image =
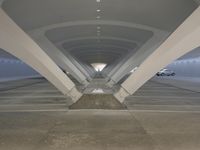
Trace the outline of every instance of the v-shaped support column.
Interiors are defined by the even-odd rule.
[[[82,95],[82,94],[78,92],[74,84],[62,71],[53,61],[36,43],[20,28],[12,21],[2,9],[0,9],[0,48],[1,48],[22,60],[38,72],[48,80],[64,94],[70,96],[74,102],[78,100]]]
[[[192,50],[200,46],[200,7],[198,7],[180,26],[176,29],[174,33],[172,33],[164,43],[159,47],[148,57],[144,60],[144,61],[138,68],[127,80],[122,83],[121,88],[115,95],[115,96],[119,101],[123,102],[126,97],[133,94],[136,91],[146,82],[155,75],[158,71],[166,66],[173,61]]]

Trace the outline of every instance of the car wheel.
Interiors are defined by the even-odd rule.
[[[161,72],[161,76],[164,76],[166,74],[162,73]]]

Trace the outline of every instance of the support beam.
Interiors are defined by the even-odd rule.
[[[60,45],[57,45],[58,47],[69,60],[83,73],[86,78],[85,81],[88,81],[86,80],[90,81],[92,80],[91,76],[92,78],[92,74],[90,74],[90,72],[83,67],[79,62],[78,60],[77,60],[69,53]]]
[[[156,48],[159,47],[162,42],[168,37],[169,33],[164,31],[158,30],[154,30],[154,34],[152,38],[148,40],[145,44],[138,49],[136,53],[130,54],[128,55],[113,68],[108,75],[108,77],[107,77],[110,81],[106,84],[111,87],[115,84],[117,83],[127,74],[134,68],[139,66]]]
[[[29,33],[31,36],[39,45],[55,62],[58,65],[63,69],[70,73],[78,82],[84,85],[88,85],[90,83],[88,83],[86,78],[82,72],[64,55],[56,46],[47,39],[43,33],[38,32],[36,33]]]
[[[74,102],[79,99],[79,98],[83,95],[77,91],[74,84],[62,71],[52,60],[31,38],[9,18],[7,14],[1,9],[0,10],[0,48],[1,48],[22,60],[34,69],[48,80],[64,94],[71,97]]]
[[[200,7],[198,7],[177,29],[168,37],[166,41],[153,52],[139,67],[127,80],[122,83],[121,88],[114,96],[120,101],[123,102],[126,97],[133,94],[135,92],[146,82],[154,76],[159,70],[163,68],[169,64],[174,60],[175,60],[180,57],[192,50],[200,46]]]

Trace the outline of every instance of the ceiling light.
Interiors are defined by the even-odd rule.
[[[95,11],[99,12],[102,10],[98,9]]]
[[[97,29],[100,30],[102,28],[99,26],[97,26]]]
[[[98,19],[100,19],[100,16],[95,17]]]
[[[100,3],[102,1],[100,0],[96,0],[97,3]]]

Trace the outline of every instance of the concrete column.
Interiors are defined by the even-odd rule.
[[[0,9],[0,48],[1,48],[22,60],[34,69],[48,80],[64,94],[70,96],[74,102],[80,98],[82,94],[77,91],[74,84],[62,71],[52,60],[31,38],[19,27],[12,21],[2,9]]]
[[[83,67],[73,56],[70,56],[72,55],[68,53],[63,47],[59,46],[58,48],[62,51],[64,55],[66,55],[67,58],[80,70],[85,77],[85,79],[83,80],[88,81],[86,80],[91,81],[92,80],[91,76],[93,75],[89,74],[90,72]]]
[[[55,63],[68,72],[79,82],[84,85],[88,85],[89,84],[86,79],[86,78],[82,72],[64,55],[61,51],[48,40],[45,36],[45,35],[38,33],[30,33],[31,37],[38,42],[39,46],[55,61]]]
[[[159,47],[162,42],[166,39],[169,34],[169,33],[162,31],[156,31],[158,32],[154,32],[154,34],[152,38],[148,40],[145,44],[138,49],[136,53],[130,54],[124,59],[110,72],[108,76],[110,77],[110,82],[107,83],[107,85],[111,87],[118,82],[127,74],[133,69],[136,67],[138,67],[151,53],[158,47]]]
[[[169,64],[173,61],[187,53],[192,50],[200,46],[200,7],[198,7],[177,29],[170,35],[164,43],[160,46],[148,57],[145,60],[139,67],[127,80],[122,83],[121,88],[114,96],[120,101],[123,102],[125,98],[126,97],[133,94],[136,91],[146,82],[154,76],[159,70],[163,68]]]
[[[120,65],[119,64],[123,65],[121,64],[125,63],[125,58],[123,58],[118,60],[117,60],[111,64],[110,63],[107,67],[106,65],[106,68],[103,69],[102,73],[106,78],[107,80],[111,80],[110,79],[113,74],[111,75],[112,70],[114,73],[114,69],[112,68],[118,68],[116,66]],[[124,63],[121,63],[122,62]]]

